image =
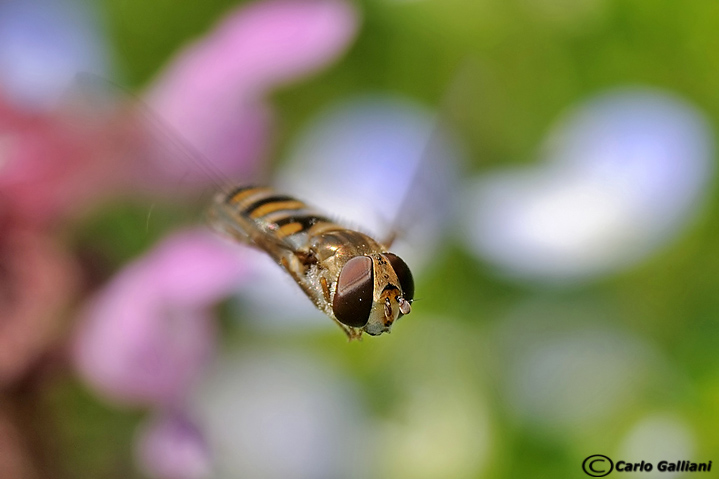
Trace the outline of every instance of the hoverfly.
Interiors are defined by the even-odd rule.
[[[209,220],[214,229],[235,240],[263,251],[286,271],[318,309],[335,321],[351,340],[360,338],[363,332],[375,336],[390,331],[393,324],[401,317],[410,313],[415,291],[413,276],[407,264],[399,257],[389,251],[392,241],[380,242],[361,232],[339,225],[303,202],[290,196],[280,194],[270,187],[247,186],[230,189],[221,187],[226,182],[223,174],[214,168],[212,163],[179,137],[168,124],[138,99],[134,97],[135,115],[139,116],[138,123],[152,131],[167,152],[158,156],[176,160],[181,156],[187,165],[196,167],[220,188],[208,211]],[[81,80],[87,89],[91,86],[110,87],[113,92],[124,97],[133,97],[116,85],[91,76],[83,76]],[[437,138],[431,137],[425,148],[437,146],[432,144]]]
[[[374,336],[390,331],[394,322],[402,316],[410,313],[414,294],[414,281],[408,265],[385,246],[366,235],[340,226],[293,197],[277,194],[272,188],[250,186],[238,188],[230,192],[217,194],[209,212],[210,221],[217,230],[239,241],[261,249],[274,259],[294,280],[320,311],[324,312],[340,326],[350,339],[359,339],[363,332]]]

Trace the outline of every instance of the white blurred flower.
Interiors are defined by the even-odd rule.
[[[357,392],[327,367],[305,356],[283,353],[278,350],[260,352],[247,350],[241,355],[225,358],[198,393],[194,406],[215,456],[215,477],[230,478],[242,477],[257,478],[307,479],[373,477],[371,473],[365,474],[372,462],[361,407],[357,399]]]
[[[638,404],[646,393],[661,377],[666,385],[678,380],[654,348],[639,338],[597,323],[606,323],[606,318],[589,318],[586,311],[594,309],[589,307],[557,309],[533,302],[526,304],[515,313],[516,317],[502,322],[493,342],[501,359],[505,403],[514,416],[543,430],[564,436],[568,433],[583,434],[617,415],[620,411]]]
[[[569,113],[555,129],[548,143],[546,164],[531,169],[499,172],[478,179],[467,189],[466,206],[467,242],[477,255],[496,266],[504,274],[521,278],[565,281],[608,273],[635,263],[675,237],[696,214],[713,175],[713,139],[703,116],[691,106],[669,94],[651,90],[627,89],[601,95]]]
[[[392,400],[383,404],[387,409],[374,431],[377,462],[380,468],[377,477],[417,479],[428,478],[478,478],[496,459],[501,440],[494,432],[492,404],[487,397],[484,357],[484,339],[476,330],[457,323],[450,318],[431,314],[417,318],[417,323],[400,334],[394,335],[372,345],[369,368],[380,371],[385,385],[381,392]]]
[[[0,85],[9,99],[25,107],[40,108],[53,105],[71,86],[78,72],[91,72],[102,74],[107,73],[107,46],[89,2],[74,0],[10,0],[0,2]]]
[[[487,462],[490,449],[489,421],[488,413],[479,399],[460,383],[448,381],[444,384],[415,384],[412,397],[398,405],[396,417],[386,422],[380,443],[386,477],[398,477],[410,479],[429,479],[441,477],[449,477],[458,479],[477,477],[477,473]]]
[[[451,208],[460,155],[459,146],[440,131],[442,126],[430,112],[407,100],[387,95],[376,95],[357,98],[335,106],[322,113],[301,135],[287,165],[278,175],[278,184],[354,227],[373,234],[379,241],[393,233],[399,233],[398,243],[392,249],[413,266],[430,255],[443,233]]]
[[[683,461],[706,462],[713,458],[695,458],[696,442],[693,432],[685,420],[672,414],[650,414],[633,426],[622,443],[616,456],[616,460],[624,460],[628,462],[639,462],[643,460],[652,463],[653,469],[649,472],[642,472],[641,476],[648,479],[661,478],[671,479],[683,474],[679,472],[659,471],[658,465],[660,461],[667,461],[672,462]]]

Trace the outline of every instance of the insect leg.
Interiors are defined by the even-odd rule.
[[[309,283],[305,275],[305,268],[300,259],[293,254],[288,254],[279,258],[279,263],[292,277],[305,293],[313,302],[317,308],[324,312],[343,330],[350,340],[360,339],[362,335],[362,331],[345,325],[338,321],[334,316],[329,307],[328,292],[326,297],[324,292],[320,292]]]

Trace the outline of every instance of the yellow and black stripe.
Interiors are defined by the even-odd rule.
[[[336,224],[322,215],[318,214],[304,203],[290,196],[277,194],[271,187],[246,186],[235,189],[226,197],[226,203],[230,206],[240,215],[252,221],[260,228],[266,231],[271,231],[279,238],[283,239],[301,233],[317,234],[322,231],[339,228]]]

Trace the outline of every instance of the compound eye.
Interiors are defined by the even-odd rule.
[[[402,290],[402,294],[404,299],[410,302],[413,300],[414,294],[414,284],[413,277],[406,263],[397,256],[391,253],[385,253],[384,255],[394,270],[397,277],[400,283],[400,286]]]
[[[372,306],[374,284],[372,259],[365,256],[358,256],[349,260],[342,269],[339,276],[333,302],[333,311],[337,319],[345,325],[353,327],[362,327],[368,322]]]

